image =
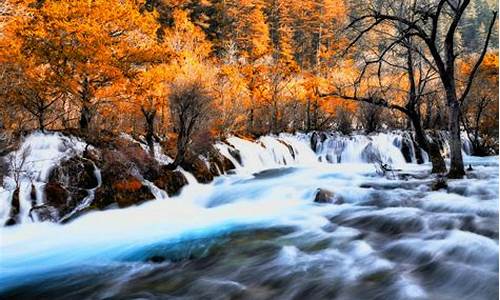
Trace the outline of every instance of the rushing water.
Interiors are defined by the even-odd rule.
[[[235,138],[229,139],[230,145],[217,145],[222,153],[228,153],[231,147],[240,150],[242,164],[234,174],[217,178],[212,184],[204,185],[191,182],[177,198],[163,197],[136,207],[89,213],[66,225],[47,223],[27,223],[0,230],[0,298],[13,299],[462,299],[498,299],[498,157],[482,158],[466,157],[473,169],[467,179],[450,181],[446,190],[430,191],[429,165],[406,164],[392,138],[354,139],[358,146],[350,150],[348,141],[340,148],[331,146],[312,152],[305,137],[282,136],[280,140],[292,145],[292,151],[276,138],[266,137],[255,143]],[[364,148],[371,140],[379,150],[381,159],[403,169],[397,178],[394,173],[382,178],[372,164],[364,163],[359,148]],[[318,204],[313,202],[318,187],[335,192],[340,204]],[[318,157],[343,153],[340,164],[318,163]]]

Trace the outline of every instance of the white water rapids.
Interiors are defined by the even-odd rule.
[[[406,162],[399,148],[401,136],[397,134],[380,134],[373,137],[357,136],[350,138],[328,136],[313,152],[308,135],[282,135],[278,137],[263,137],[256,143],[233,137],[227,140],[232,146],[221,143],[216,147],[238,166],[234,174],[218,177],[210,184],[189,183],[178,197],[163,197],[138,206],[89,213],[66,225],[25,222],[18,226],[0,228],[0,298],[19,299],[368,299],[493,299],[498,297],[498,157],[478,158],[466,156],[466,163],[473,167],[468,179],[450,181],[446,190],[430,191],[429,164],[419,165]],[[365,161],[374,151],[362,151],[370,144],[382,161],[402,170],[400,178],[379,176],[373,164]],[[330,189],[341,200],[341,204],[318,204],[313,202],[317,188]],[[50,149],[31,141],[32,155],[37,155],[36,149]],[[239,150],[242,165],[230,153],[231,148]]]

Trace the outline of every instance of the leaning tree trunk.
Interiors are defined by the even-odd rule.
[[[415,132],[415,137],[417,142],[420,146],[422,148],[428,153],[432,164],[432,169],[431,173],[437,173],[437,174],[446,172],[446,167],[445,162],[442,156],[439,148],[437,144],[433,141],[429,140],[426,136],[425,132],[422,127],[420,120],[416,112],[410,112],[410,119],[413,125]]]
[[[450,170],[448,176],[450,178],[462,178],[465,174],[462,153],[462,146],[460,134],[460,107],[458,101],[451,101],[448,108],[449,110],[449,130],[450,136],[449,140],[450,148]]]

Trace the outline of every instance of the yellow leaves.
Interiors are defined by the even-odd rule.
[[[174,27],[166,29],[164,39],[169,47],[170,51],[176,55],[178,60],[193,59],[189,57],[194,57],[194,59],[202,60],[208,58],[211,53],[211,44],[206,40],[205,35],[202,30],[192,23],[189,19],[187,12],[176,8],[173,13]]]

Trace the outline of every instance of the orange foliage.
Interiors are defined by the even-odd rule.
[[[142,186],[142,184],[138,179],[134,178],[128,178],[130,179],[123,180],[116,182],[113,184],[113,188],[117,191],[134,192],[139,190]]]

